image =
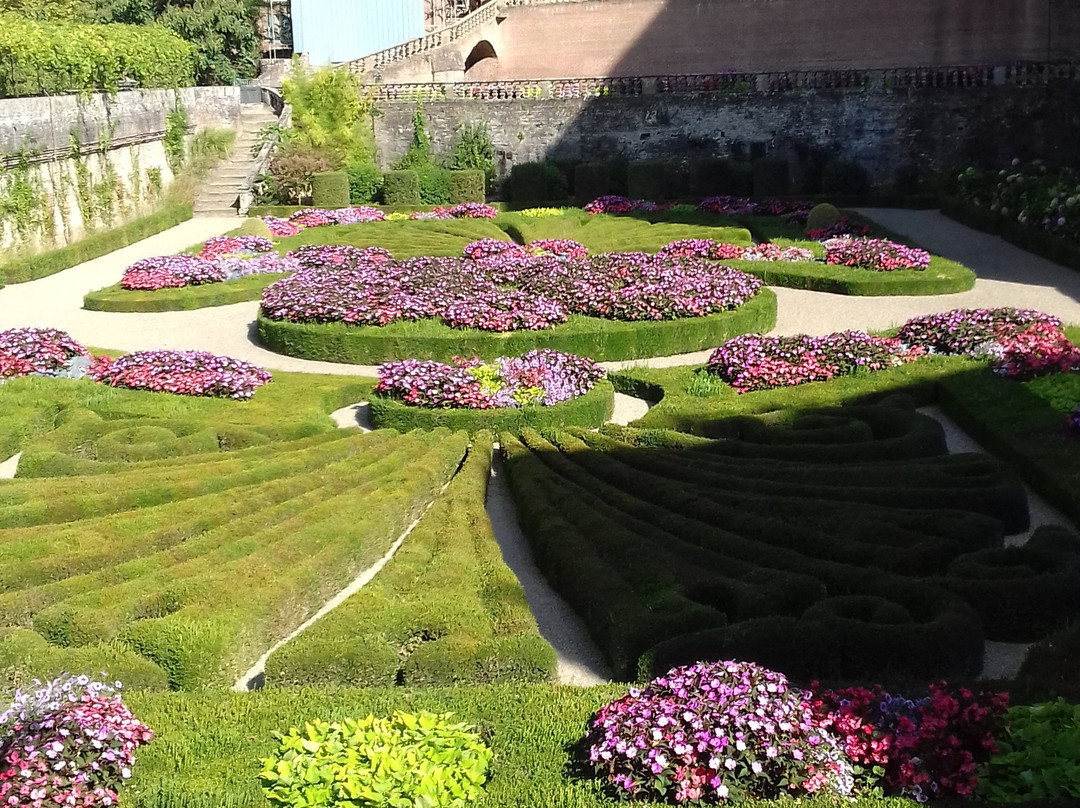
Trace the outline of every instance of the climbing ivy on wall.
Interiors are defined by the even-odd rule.
[[[38,235],[50,236],[55,234],[55,221],[51,213],[51,199],[47,198],[40,176],[32,169],[30,161],[32,153],[25,150],[6,156],[5,163],[13,158],[15,162],[3,170],[0,176],[0,215],[14,236],[20,240],[26,240]]]
[[[167,161],[174,174],[182,167],[185,154],[185,148],[184,137],[187,129],[188,121],[186,111],[177,97],[175,109],[167,114],[165,133],[163,143]]]

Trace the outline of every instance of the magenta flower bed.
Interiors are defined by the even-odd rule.
[[[651,212],[663,210],[673,206],[669,204],[661,204],[646,200],[631,200],[626,197],[617,195],[604,195],[587,204],[584,209],[587,214],[646,212]]]
[[[340,322],[383,326],[393,321],[438,318],[452,328],[475,328],[488,331],[541,330],[565,321],[570,314],[631,321],[672,319],[699,316],[735,309],[759,293],[763,282],[746,273],[693,259],[665,259],[638,253],[608,254],[581,261],[570,261],[549,257],[521,257],[513,249],[478,260],[443,258],[421,258],[381,263],[369,262],[346,268],[319,268],[303,270],[264,289],[262,310],[268,318],[298,322]]]
[[[854,785],[853,767],[834,738],[814,719],[810,692],[792,688],[784,675],[747,662],[724,661],[676,668],[642,688],[631,689],[628,695],[600,708],[585,740],[591,765],[612,791],[628,798],[695,804],[813,794],[849,797]]]
[[[287,255],[296,260],[302,269],[316,269],[325,267],[336,268],[354,268],[362,264],[390,262],[393,258],[390,252],[380,247],[360,248],[348,245],[311,245],[298,248]]]
[[[838,376],[893,367],[913,361],[927,352],[923,348],[906,346],[898,339],[879,337],[856,331],[848,331],[817,337],[804,335],[772,337],[750,334],[736,337],[714,350],[705,368],[729,384],[739,393],[744,393],[831,379]]]
[[[824,241],[826,264],[861,268],[877,271],[924,270],[929,267],[930,255],[927,251],[907,246],[883,239],[850,238],[842,237]]]
[[[463,249],[464,257],[476,260],[495,258],[503,258],[508,260],[523,259],[529,256],[529,252],[523,247],[514,242],[491,238],[486,238],[467,244]]]
[[[1003,336],[989,351],[994,372],[1005,377],[1022,381],[1051,373],[1072,371],[1080,369],[1080,349],[1067,338],[1063,331],[1047,323],[1034,323],[1018,333],[1010,336]]]
[[[808,238],[817,242],[839,237],[863,237],[868,235],[870,231],[869,226],[865,225],[858,226],[851,223],[847,216],[842,216],[839,222],[827,228],[809,229],[805,231]]]
[[[479,218],[492,219],[497,217],[498,211],[492,206],[482,203],[469,202],[455,205],[450,208],[450,213],[453,218]]]
[[[698,206],[698,210],[723,215],[771,215],[776,216],[785,215],[804,222],[812,207],[811,203],[796,200],[788,201],[772,199],[755,202],[750,199],[725,195],[707,197]]]
[[[452,366],[432,361],[408,360],[386,363],[378,367],[379,382],[374,392],[420,407],[481,409],[514,408],[530,405],[552,406],[585,395],[604,375],[603,369],[590,359],[550,350],[535,350],[520,357],[499,359],[487,364],[477,358],[456,360]]]
[[[113,360],[103,357],[90,373],[94,381],[112,386],[182,395],[221,397],[239,400],[250,399],[257,388],[271,381],[270,374],[252,363],[201,351],[153,350],[132,353]]]
[[[130,290],[156,290],[166,288],[175,288],[221,282],[225,280],[225,272],[215,261],[185,254],[153,257],[140,260],[130,266],[124,273],[121,283],[122,288]]]
[[[13,701],[0,717],[0,805],[28,808],[52,808],[56,806],[116,806],[118,799],[118,789],[132,774],[136,749],[152,740],[153,732],[135,718],[112,686],[92,681],[87,677],[66,675],[49,683],[34,682],[35,690],[31,692],[16,691]]]
[[[579,260],[587,257],[588,251],[584,245],[569,239],[538,239],[527,243],[526,248],[531,254],[541,256],[552,256],[574,260]]]
[[[880,687],[853,687],[824,692],[813,703],[815,719],[840,741],[845,754],[859,769],[858,785],[861,791],[879,787],[888,793],[914,797],[919,803],[938,798],[972,798],[978,785],[978,770],[996,751],[996,737],[1003,727],[1003,717],[1008,707],[1009,694],[984,692],[977,694],[966,688],[951,690],[943,683],[931,685],[929,694],[914,700],[886,692]]]
[[[221,236],[208,239],[197,257],[213,260],[228,256],[250,256],[255,254],[273,251],[273,243],[267,238],[259,236]]]
[[[947,312],[916,317],[908,320],[898,331],[898,337],[906,343],[922,347],[931,352],[954,355],[971,355],[988,350],[990,346],[1006,338],[1012,337],[1034,325],[1041,323],[1059,331],[1063,325],[1059,318],[1035,310],[1003,307],[991,309],[955,309]]]
[[[0,331],[0,378],[25,376],[31,373],[50,375],[64,370],[72,360],[82,357],[90,358],[90,352],[65,332],[56,329],[27,327]]]

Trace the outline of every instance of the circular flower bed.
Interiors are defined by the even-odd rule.
[[[589,761],[611,788],[626,797],[663,801],[716,803],[724,801],[815,794],[850,796],[853,786],[853,768],[835,739],[823,730],[814,719],[810,693],[790,688],[786,676],[751,663],[730,661],[678,667],[598,711],[587,737]]]
[[[446,258],[421,258],[389,262],[359,261],[354,267],[304,270],[271,285],[263,293],[262,312],[269,319],[302,323],[311,322],[383,325],[400,320],[438,319],[451,328],[474,328],[487,331],[543,330],[565,321],[572,314],[623,321],[678,319],[734,310],[755,296],[763,286],[762,281],[746,273],[691,259],[666,259],[639,253],[606,254],[586,261],[567,261],[549,257],[520,258],[511,247],[506,252],[477,261]]]
[[[271,381],[270,374],[252,363],[203,351],[154,350],[135,352],[116,359],[102,358],[88,374],[95,381],[113,386],[183,395],[221,397],[239,400],[250,399],[257,388]]]
[[[928,268],[930,263],[930,255],[927,251],[907,246],[883,239],[875,239],[842,237],[830,239],[824,242],[826,264],[854,267],[878,271],[915,270],[921,271]]]
[[[838,376],[902,365],[926,354],[926,349],[905,345],[900,339],[879,337],[856,331],[847,331],[819,337],[803,335],[772,337],[750,334],[736,337],[716,349],[709,358],[706,369],[728,383],[739,393],[744,393],[831,379]]]

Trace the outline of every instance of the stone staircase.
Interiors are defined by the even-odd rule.
[[[218,216],[237,215],[239,190],[255,161],[252,148],[258,141],[259,131],[269,124],[277,123],[278,118],[270,107],[264,104],[246,104],[241,107],[241,120],[235,143],[230,155],[214,169],[197,196],[194,205],[195,216]]]

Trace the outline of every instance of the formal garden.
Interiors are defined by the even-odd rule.
[[[833,204],[866,183],[849,162],[833,161],[813,199],[757,192],[773,167],[715,163],[684,174],[657,162],[519,165],[497,190],[483,126],[465,126],[451,154],[434,156],[418,109],[412,149],[382,173],[361,123],[372,102],[343,74],[326,72],[287,84],[296,117],[247,219],[181,250],[156,251],[156,239],[108,257],[108,286],[90,288],[79,277],[96,269],[43,259],[0,294],[0,805],[152,808],[574,807],[745,804],[906,808],[920,803],[1058,806],[1080,800],[1080,319],[990,299],[977,250],[968,267],[881,223],[882,213]],[[1020,162],[998,173],[968,169],[943,182],[944,211],[1066,265],[1075,254],[1080,186],[1070,172]],[[17,323],[19,295],[61,288],[77,289],[82,309],[57,299],[54,322]],[[867,299],[887,313],[898,300],[918,310],[880,329],[852,319],[847,303]],[[798,305],[827,311],[833,330],[809,334],[786,331],[782,318]],[[212,317],[236,338],[232,350],[199,348],[196,316]],[[92,338],[121,321],[153,347],[123,350]],[[963,240],[979,236],[934,214]]]

